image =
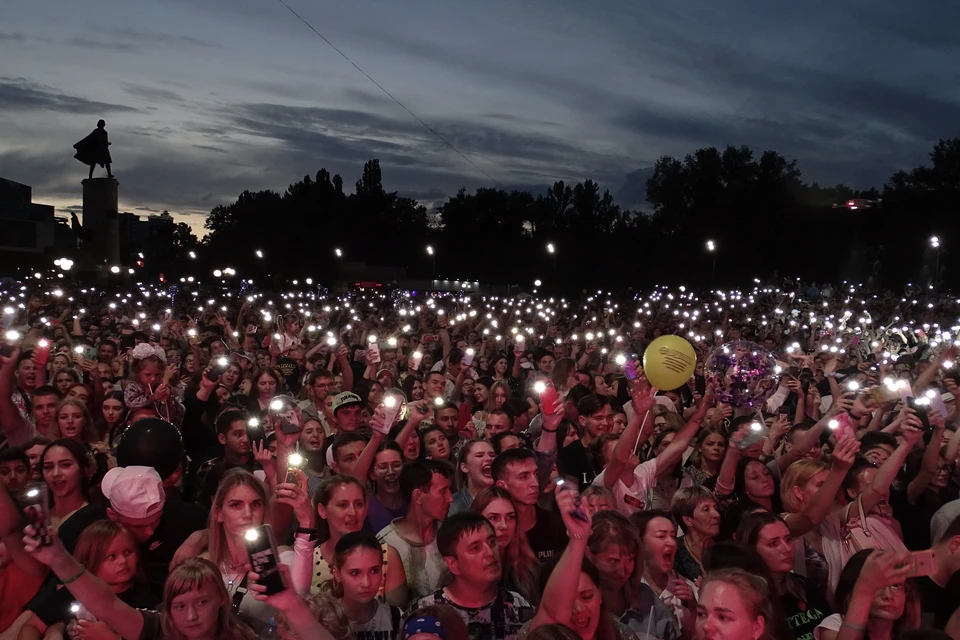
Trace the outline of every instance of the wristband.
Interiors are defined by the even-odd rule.
[[[862,625],[857,625],[843,621],[841,624],[841,626],[857,631],[865,631],[866,627]]]
[[[297,527],[295,531],[295,535],[303,534],[308,536],[310,540],[316,540],[318,537],[318,530],[314,528]]]
[[[65,579],[61,580],[61,585],[67,585],[77,580],[84,575],[86,571],[85,567],[81,567],[80,571],[72,577]]]
[[[546,428],[541,428],[541,432],[552,433],[556,433],[557,431],[557,429],[552,430],[544,429]]]

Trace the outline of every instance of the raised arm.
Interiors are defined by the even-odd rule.
[[[785,520],[791,533],[794,537],[803,535],[819,525],[830,511],[847,473],[852,466],[860,446],[856,439],[848,436],[841,439],[834,450],[829,473],[823,484],[804,506],[800,513],[786,515]]]
[[[0,397],[0,423],[4,437],[10,442],[11,446],[18,446],[30,439],[32,432],[31,425],[21,416],[19,411],[13,402],[12,396],[14,388],[14,378],[16,363],[20,353],[19,349],[15,349],[8,357],[0,356]]]
[[[635,449],[637,441],[653,429],[653,420],[647,420],[648,414],[653,406],[656,389],[648,384],[645,378],[638,378],[632,385],[630,391],[634,408],[634,412],[627,425],[615,445],[611,461],[604,472],[604,486],[612,490],[628,463]]]
[[[531,623],[530,630],[546,624],[558,623],[571,626],[582,563],[591,529],[590,515],[585,514],[586,522],[570,515],[576,508],[575,490],[558,490],[556,496],[557,506],[567,530],[569,541],[547,582],[542,595],[541,606]]]
[[[945,425],[943,417],[937,411],[930,411],[928,418],[933,429],[929,445],[925,449],[921,464],[917,474],[909,483],[907,489],[907,502],[914,505],[926,489],[931,479],[936,475],[938,469],[940,447],[937,443],[942,442]]]
[[[658,463],[658,469],[669,469],[675,462],[679,461],[698,431],[708,407],[713,403],[713,394],[708,392],[692,416],[676,434],[669,446],[657,457]]]
[[[122,602],[103,581],[86,569],[72,556],[65,549],[54,532],[49,533],[52,544],[42,547],[31,525],[25,529],[23,541],[25,551],[40,563],[47,565],[73,595],[96,619],[105,623],[114,631],[123,638],[135,639],[140,637],[144,624],[143,616],[138,610]]]
[[[901,430],[904,439],[890,456],[879,468],[871,484],[863,493],[861,499],[864,513],[868,513],[888,496],[890,486],[903,466],[908,455],[922,435],[922,431],[915,426],[920,426],[919,419],[911,415],[905,422]]]

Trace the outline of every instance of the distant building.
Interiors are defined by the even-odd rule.
[[[32,187],[0,177],[0,266],[8,273],[12,269],[45,265],[50,269],[53,258],[71,254],[76,250],[76,240],[66,219],[56,217],[54,207],[50,205],[39,204],[32,201]]]
[[[174,219],[168,212],[164,211],[161,215],[148,215],[144,221],[136,214],[125,212],[119,214],[120,253],[125,261],[133,261],[135,254],[143,252],[164,252],[169,253],[173,244],[173,236],[175,224]]]

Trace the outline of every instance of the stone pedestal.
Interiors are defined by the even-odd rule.
[[[120,264],[119,226],[118,209],[118,181],[113,178],[94,178],[82,180],[83,190],[83,214],[82,223],[85,233],[90,239],[82,243],[80,255],[85,267],[109,271],[110,266]]]

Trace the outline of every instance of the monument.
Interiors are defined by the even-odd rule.
[[[118,212],[118,182],[111,172],[111,159],[104,120],[100,120],[96,130],[73,146],[77,151],[74,157],[90,167],[88,179],[83,181],[82,225],[76,214],[72,214],[72,229],[81,242],[80,253],[80,269],[99,270],[102,278],[107,274],[111,266],[120,265],[119,221]],[[98,164],[105,167],[108,174],[106,178],[93,178],[94,167]]]

